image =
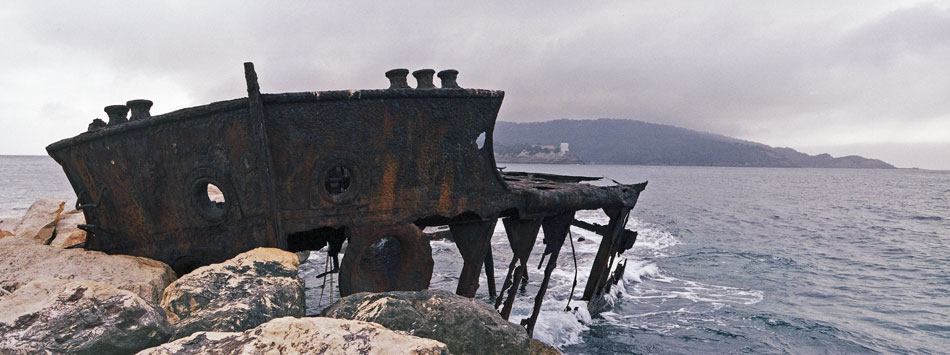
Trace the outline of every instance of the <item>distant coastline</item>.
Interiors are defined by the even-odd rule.
[[[512,163],[580,164],[679,166],[754,167],[889,169],[897,168],[881,160],[852,155],[840,157],[834,157],[828,154],[809,155],[790,148],[769,146],[764,144],[672,126],[633,120],[610,119],[582,120],[561,119],[552,121],[525,123],[497,122],[494,133],[496,161]],[[577,159],[558,161],[558,154],[565,155],[556,148],[561,145],[570,147],[569,154]]]

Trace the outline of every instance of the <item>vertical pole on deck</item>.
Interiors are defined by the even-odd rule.
[[[263,167],[264,173],[262,177],[264,188],[266,192],[265,201],[266,206],[267,226],[268,237],[272,246],[286,250],[287,246],[286,238],[283,234],[280,218],[280,210],[277,196],[276,181],[273,170],[273,162],[267,136],[266,123],[258,78],[252,62],[245,62],[244,66],[247,89],[250,121],[253,126],[253,133],[257,136],[260,148],[264,157],[265,163]]]

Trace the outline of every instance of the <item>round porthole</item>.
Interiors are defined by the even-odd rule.
[[[350,188],[352,181],[352,176],[349,168],[343,165],[339,165],[331,168],[326,172],[324,182],[324,187],[329,195],[334,196],[338,196],[344,194]]]
[[[227,215],[228,205],[226,194],[218,183],[209,178],[199,178],[192,184],[191,193],[193,202],[199,214],[204,218],[210,221],[217,222],[223,221]]]
[[[357,159],[336,155],[338,156],[332,156],[325,161],[315,164],[313,173],[314,179],[311,189],[311,203],[312,207],[317,207],[321,205],[318,201],[322,200],[335,204],[346,204],[352,202],[358,195],[361,188],[361,179],[363,178],[361,171],[356,163]]]

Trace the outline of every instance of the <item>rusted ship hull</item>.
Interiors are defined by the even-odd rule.
[[[457,293],[473,296],[497,218],[503,218],[516,256],[508,278],[517,286],[519,272],[541,226],[545,232],[546,254],[552,254],[551,268],[577,209],[605,209],[613,223],[598,232],[604,234],[604,256],[597,259],[591,289],[597,289],[611,258],[620,253],[623,225],[645,184],[598,187],[578,183],[586,178],[524,173],[501,173],[496,166],[491,142],[494,123],[504,95],[502,91],[462,89],[455,84],[455,71],[440,72],[443,88],[434,88],[431,70],[417,71],[418,88],[407,87],[404,70],[388,72],[391,89],[261,94],[252,64],[246,63],[247,97],[149,117],[147,100],[130,101],[132,118],[125,118],[126,106],[109,106],[110,123],[94,122],[89,131],[46,147],[50,155],[62,165],[86,217],[87,248],[111,253],[143,256],[166,262],[180,274],[262,245],[290,250],[317,249],[327,246],[334,255],[345,240],[349,243],[340,270],[340,292],[427,289],[432,268],[431,250],[420,228],[448,224],[465,262]],[[224,202],[213,202],[206,192],[210,184],[222,190]],[[389,252],[378,247],[382,239],[392,241]]]

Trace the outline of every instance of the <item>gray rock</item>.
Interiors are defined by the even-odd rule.
[[[373,323],[325,318],[298,318],[287,317],[272,320],[257,327],[243,332],[197,332],[188,337],[139,352],[139,355],[203,354],[393,354],[449,354],[446,345],[439,342],[392,331]]]
[[[41,244],[22,238],[10,236],[0,239],[0,289],[11,291],[32,280],[40,278],[51,278],[77,280],[90,280],[104,283],[135,293],[147,301],[158,303],[164,290],[176,277],[174,272],[167,264],[147,258],[119,255],[108,255],[104,253],[79,249],[63,249]]]
[[[531,338],[530,341],[530,355],[558,355],[562,354],[558,349],[550,345],[536,339]]]
[[[298,278],[299,260],[296,254],[273,248],[258,248],[239,255],[225,262],[201,267],[183,276],[166,288],[160,304],[169,315],[169,320],[176,329],[176,337],[184,337],[198,331],[241,331],[255,327],[272,319],[289,316],[304,316],[306,309],[303,281]]]
[[[29,208],[26,213],[20,220],[13,232],[16,236],[34,241],[43,244],[48,244],[53,238],[55,228],[66,201],[54,198],[46,198],[34,202]]]
[[[301,251],[294,253],[298,256],[298,260],[300,264],[302,264],[307,260],[308,260],[311,254],[311,251],[307,250],[303,250],[305,251]]]
[[[109,285],[86,280],[74,281],[55,279],[37,279],[23,286],[0,300],[0,353],[64,353],[87,354],[120,354],[133,352],[164,343],[171,337],[173,329],[167,321],[164,311],[156,305],[146,301],[131,292],[117,289]]]
[[[376,322],[389,329],[405,331],[416,336],[437,340],[446,344],[452,354],[527,354],[529,350],[529,340],[525,329],[502,319],[494,309],[483,301],[462,297],[450,292],[439,290],[425,290],[423,291],[402,291],[379,293],[358,293],[345,297],[322,312],[321,316],[362,321]]]

